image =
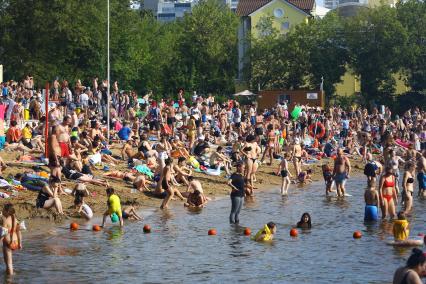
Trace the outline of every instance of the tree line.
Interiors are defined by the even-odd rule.
[[[331,12],[321,19],[314,18],[291,29],[285,36],[272,28],[271,19],[264,18],[259,28],[269,30],[260,33],[262,37],[246,39],[251,41],[248,57],[250,63],[245,71],[247,81],[253,90],[281,88],[289,89],[308,88],[318,89],[323,79],[325,92],[329,96],[335,92],[334,86],[348,69],[360,76],[362,102],[395,100],[395,75],[401,76],[410,89],[411,99],[419,95],[423,100],[426,86],[426,3],[420,0],[399,1],[395,8],[385,6],[362,10],[356,17],[342,18],[335,12]],[[111,44],[111,80],[120,82],[120,89],[133,89],[141,93],[151,90],[160,96],[176,94],[178,88],[216,94],[233,94],[237,75],[237,33],[239,18],[224,3],[216,0],[201,0],[185,18],[169,23],[160,23],[148,12],[129,8],[132,1],[111,0]],[[28,74],[32,75],[39,86],[58,77],[73,82],[78,79],[89,84],[93,77],[106,78],[107,1],[103,0],[52,0],[38,1],[16,0],[0,0],[0,64],[4,65],[5,79],[19,80]]]

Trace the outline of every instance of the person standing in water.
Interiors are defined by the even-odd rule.
[[[287,159],[289,158],[289,154],[287,153],[285,153],[285,154],[281,161],[276,174],[282,177],[282,182],[280,191],[281,195],[287,195],[289,186],[291,181],[290,180],[291,174],[289,171],[288,167],[288,163]]]
[[[402,201],[404,204],[404,209],[405,207],[404,213],[407,214],[411,212],[413,201],[414,182],[415,168],[415,164],[411,162],[407,162],[405,166],[405,170],[402,183]]]
[[[411,256],[407,260],[406,266],[398,268],[395,272],[393,280],[393,284],[423,284],[421,278],[426,272],[426,256],[423,251],[417,248],[413,248]]]
[[[13,265],[12,252],[17,249],[22,249],[22,238],[18,220],[15,215],[15,210],[11,202],[4,205],[2,213],[2,224],[3,230],[7,231],[7,234],[3,238],[3,253],[4,259],[6,266],[6,272],[9,276],[14,274]]]
[[[171,158],[167,158],[166,160],[165,158],[165,166],[162,171],[164,172],[162,174],[163,178],[161,182],[162,189],[164,189],[166,193],[166,196],[162,203],[160,207],[162,209],[166,209],[168,208],[168,204],[173,196],[176,194],[181,200],[185,200],[179,190],[175,189],[172,184],[172,164],[173,160]]]
[[[345,187],[344,187],[346,179],[348,179],[350,174],[351,168],[350,162],[348,158],[344,155],[343,150],[344,149],[340,148],[337,151],[337,156],[334,163],[333,177],[335,181],[337,192],[337,196],[340,197],[344,197],[345,193]]]
[[[231,199],[231,204],[232,204],[230,216],[230,224],[239,224],[239,214],[243,203],[245,191],[245,179],[243,175],[244,171],[244,162],[238,162],[236,168],[236,172],[232,174],[228,182],[228,184],[232,190],[230,195]]]

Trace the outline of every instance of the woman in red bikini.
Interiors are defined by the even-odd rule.
[[[395,186],[396,181],[395,176],[391,167],[387,166],[385,170],[385,174],[381,178],[379,184],[379,192],[380,202],[382,213],[382,219],[386,218],[389,213],[392,219],[396,217],[396,205],[398,200],[396,191]]]

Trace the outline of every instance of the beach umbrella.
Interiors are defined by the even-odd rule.
[[[232,95],[235,96],[237,97],[238,96],[246,97],[249,96],[255,96],[258,94],[255,94],[248,90],[245,90],[243,91]]]

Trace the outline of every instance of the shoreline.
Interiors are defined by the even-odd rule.
[[[0,199],[0,206],[9,202],[14,204],[18,218],[24,220],[42,219],[51,221],[55,224],[61,223],[65,220],[84,220],[78,216],[73,208],[73,197],[69,195],[62,195],[60,196],[65,214],[65,216],[58,215],[54,210],[38,209],[35,206],[35,201],[37,196],[37,192],[26,190],[19,191],[17,196],[6,199]],[[133,186],[120,180],[114,179],[108,179],[110,186],[114,188],[121,199],[122,206],[133,205],[138,211],[141,208],[159,208],[162,199],[154,197],[149,191],[132,193]],[[224,177],[224,173],[220,176],[212,176],[202,173],[194,172],[194,177],[200,181],[203,187],[205,195],[210,198],[227,196],[230,190],[226,183],[227,181]],[[260,166],[256,175],[257,182],[255,184],[257,188],[255,191],[262,191],[272,187],[279,187],[281,184],[281,177],[274,174],[280,161],[274,160],[272,166],[264,164]],[[87,186],[92,196],[86,197],[86,202],[92,209],[94,214],[94,218],[101,217],[106,208],[106,196],[104,187],[88,184]],[[325,158],[313,164],[303,166],[304,171],[309,168],[313,170],[312,178],[313,182],[323,181],[321,165],[326,164],[332,165],[333,161],[331,158]],[[32,165],[24,164],[16,164],[7,168],[3,173],[4,177],[31,169]],[[358,176],[362,173],[364,167],[360,159],[356,159],[350,158],[352,169],[351,178]],[[2,152],[2,156],[6,163],[11,162],[16,160],[16,153],[10,152]],[[74,181],[63,180],[64,188],[72,189],[75,184]],[[309,187],[310,184],[301,185],[293,184],[289,188],[302,188]],[[117,165],[114,170],[128,171],[128,168],[122,165]],[[93,175],[100,177],[104,171],[96,170]],[[293,163],[289,163],[289,170],[294,173]],[[187,188],[184,186],[176,187],[183,192]],[[183,205],[182,201],[171,201],[176,204],[176,202]],[[48,170],[47,166],[42,166],[42,169]]]

